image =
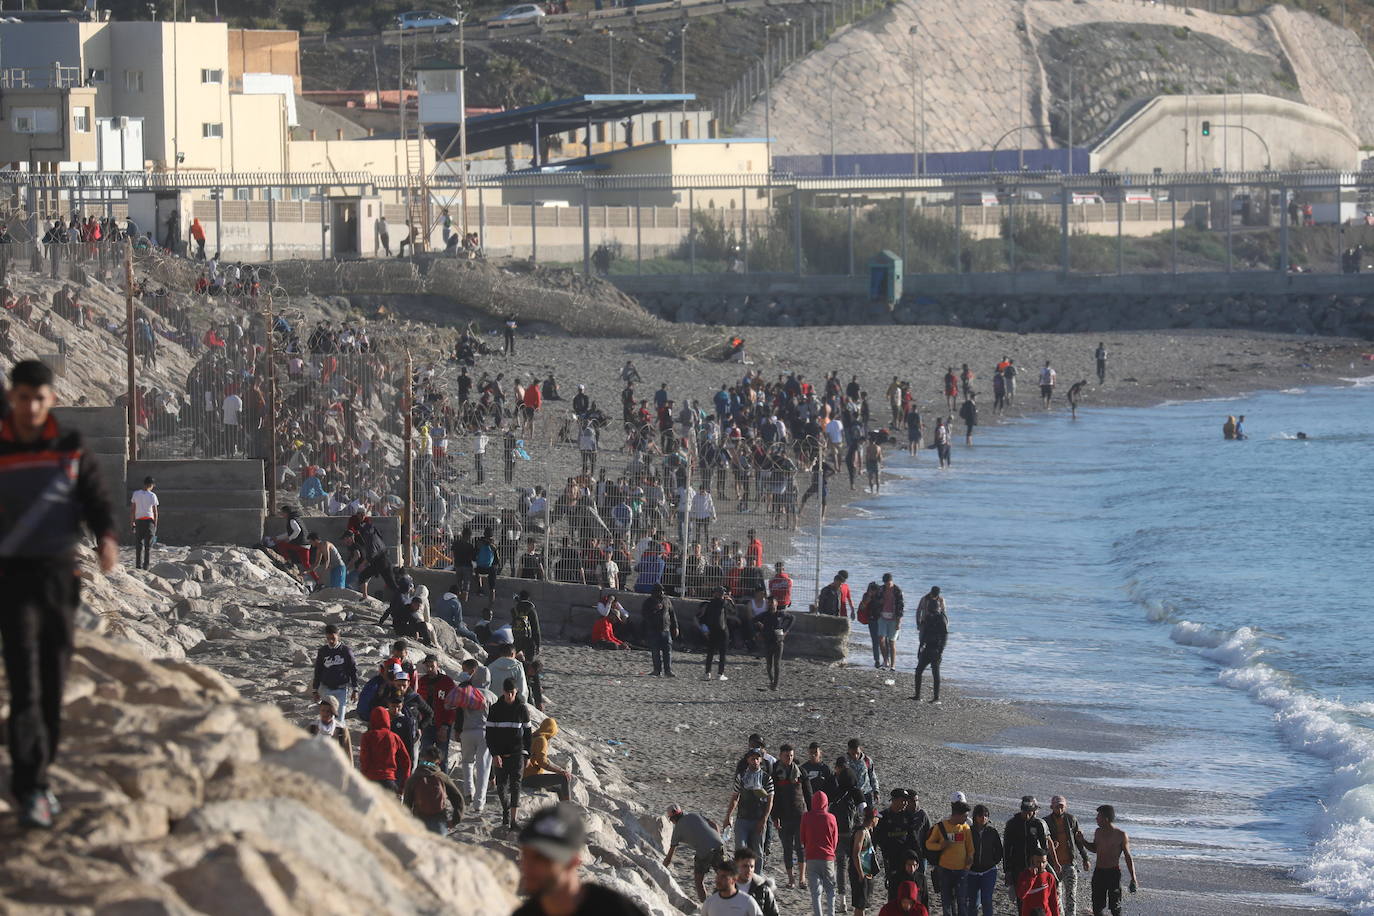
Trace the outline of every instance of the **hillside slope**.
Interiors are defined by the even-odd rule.
[[[836,152],[907,151],[918,145],[921,86],[924,82],[926,150],[987,149],[1018,123],[1037,127],[1025,137],[1027,146],[1058,146],[1067,142],[1070,82],[1073,86],[1074,139],[1077,146],[1091,140],[1133,103],[1160,94],[1258,92],[1301,100],[1347,123],[1363,139],[1374,137],[1374,100],[1364,88],[1374,83],[1374,61],[1354,34],[1312,14],[1275,6],[1263,13],[1239,16],[1104,0],[1016,0],[904,0],[839,35],[825,47],[789,69],[772,87],[772,123],[776,154],[821,154],[830,152],[832,87]],[[736,135],[761,135],[765,121],[764,101],[759,99],[735,128]]]

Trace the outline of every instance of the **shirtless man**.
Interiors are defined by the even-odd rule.
[[[1129,889],[1132,894],[1138,890],[1138,884],[1127,834],[1114,826],[1115,812],[1112,805],[1102,805],[1097,808],[1096,820],[1098,827],[1091,842],[1084,840],[1080,830],[1074,838],[1096,854],[1096,864],[1091,877],[1092,911],[1095,916],[1103,916],[1109,909],[1112,916],[1121,916],[1121,878],[1120,861],[1123,855],[1130,878]]]
[[[1071,408],[1071,413],[1072,419],[1076,419],[1076,408],[1083,389],[1087,385],[1086,380],[1080,380],[1072,385],[1067,394],[1067,398]]]

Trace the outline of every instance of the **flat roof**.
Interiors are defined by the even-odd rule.
[[[668,110],[696,100],[695,94],[590,94],[561,99],[530,106],[467,118],[467,144],[469,152],[478,152],[521,143],[532,143],[535,131],[547,125],[554,134],[587,124],[617,120],[636,115]],[[426,133],[435,139],[438,149],[457,150],[457,144],[449,142],[458,131],[458,125],[426,125]]]

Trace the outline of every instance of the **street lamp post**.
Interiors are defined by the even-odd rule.
[[[828,90],[829,118],[830,177],[836,177],[836,165],[834,111],[834,72],[837,66],[846,59],[862,52],[856,49],[841,55],[830,65],[827,82]]]
[[[924,72],[918,61],[916,49],[916,39],[919,29],[914,24],[909,30],[911,41],[910,49],[912,65],[912,120],[914,172],[918,175],[924,175],[926,153]],[[919,145],[918,142],[917,117],[916,108],[918,99],[920,108],[919,121]]]
[[[609,93],[614,94],[615,90],[614,67],[614,31],[607,28],[609,69]]]

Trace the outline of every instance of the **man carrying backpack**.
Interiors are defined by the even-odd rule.
[[[464,800],[459,788],[440,766],[440,749],[432,745],[424,748],[421,753],[418,767],[406,782],[402,799],[404,805],[432,831],[442,836],[460,820],[463,812]]]
[[[862,822],[866,799],[855,783],[846,758],[842,756],[836,759],[833,772],[833,782],[834,796],[830,798],[829,813],[835,817],[838,834],[836,849],[842,851],[852,849],[853,835]],[[838,867],[837,859],[836,878],[837,893],[836,912],[844,907],[840,900],[845,896],[849,870],[846,863],[845,868]]]
[[[528,591],[522,590],[517,595],[517,601],[513,610],[511,628],[515,651],[521,658],[529,700],[538,709],[543,710],[542,689],[539,676],[542,665],[539,657],[542,646],[542,639],[537,611]]]

